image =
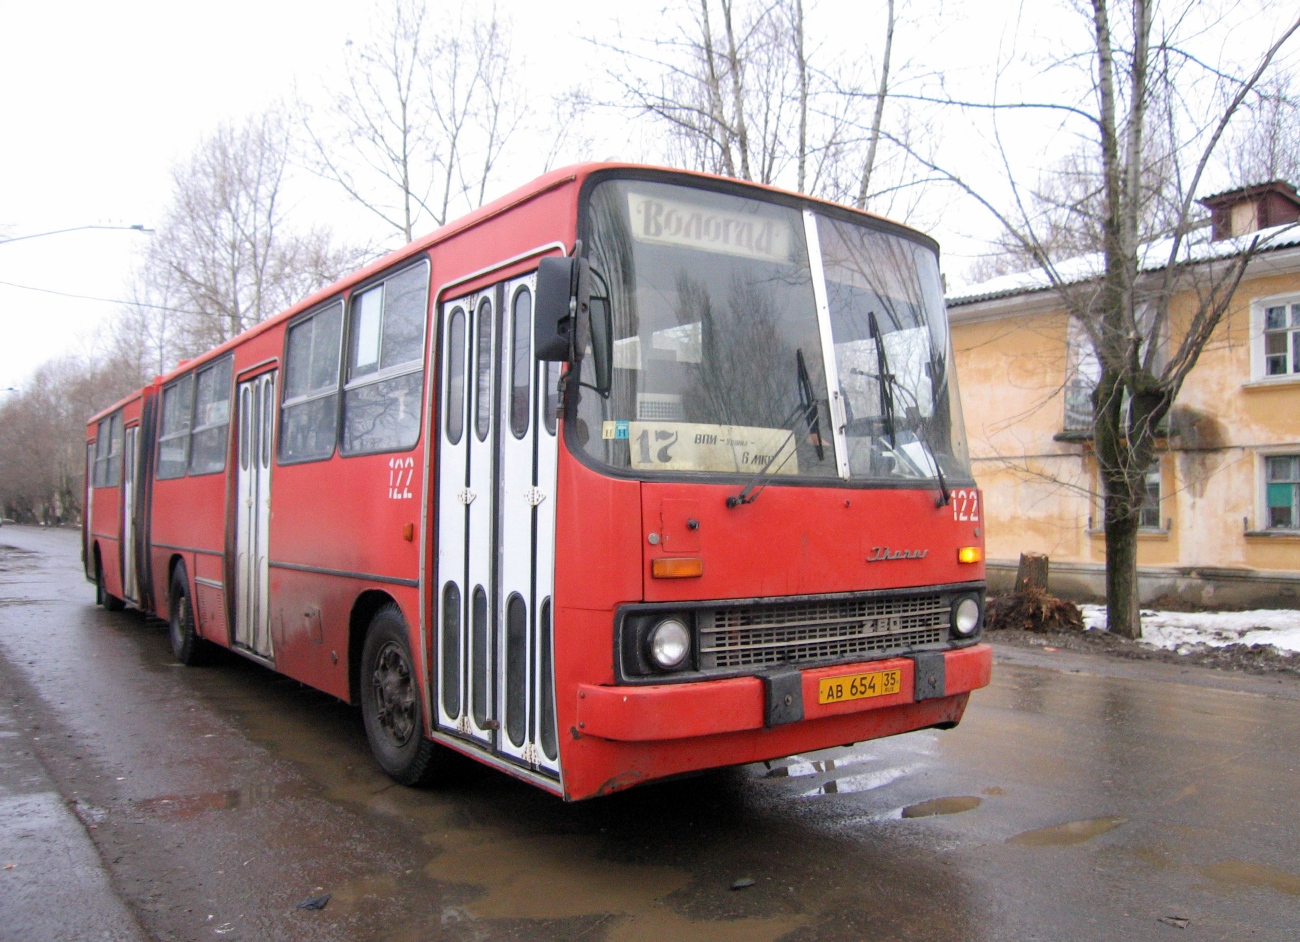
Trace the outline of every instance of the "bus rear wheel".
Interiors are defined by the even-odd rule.
[[[359,691],[364,726],[373,755],[382,769],[398,783],[411,786],[427,783],[435,775],[438,747],[423,735],[424,721],[419,689],[410,652],[406,622],[395,605],[389,604],[380,609],[371,620],[361,657]]]
[[[107,611],[114,612],[121,611],[126,607],[123,600],[110,594],[107,590],[103,567],[98,555],[96,553],[96,602],[104,607]]]
[[[208,642],[197,635],[185,568],[183,564],[178,564],[173,574],[171,586],[171,605],[169,623],[169,637],[173,653],[177,661],[187,666],[197,666],[207,662]]]

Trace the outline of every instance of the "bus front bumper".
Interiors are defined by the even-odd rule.
[[[676,740],[764,729],[774,724],[769,720],[768,685],[762,677],[752,676],[709,681],[639,686],[579,685],[577,696],[577,735],[628,743]],[[905,657],[803,670],[795,689],[802,689],[802,720],[810,721],[959,696],[990,683],[993,650],[985,643],[942,653],[942,671],[933,671],[934,661]],[[897,692],[829,703],[818,702],[821,680],[845,677],[899,670],[901,677]],[[918,663],[932,665],[924,670],[918,684]]]

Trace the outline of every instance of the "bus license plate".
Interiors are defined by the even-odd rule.
[[[901,670],[895,669],[852,675],[827,678],[819,680],[819,705],[896,694],[901,691]]]

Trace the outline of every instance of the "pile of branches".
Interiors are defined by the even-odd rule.
[[[1040,633],[1060,632],[1069,630],[1082,631],[1084,627],[1080,610],[1074,603],[1055,597],[1042,588],[1034,585],[1027,585],[1019,591],[991,600],[986,608],[985,623],[989,630],[1011,629]]]

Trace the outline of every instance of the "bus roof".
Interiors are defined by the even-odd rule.
[[[721,183],[730,188],[759,190],[857,215],[886,224],[890,227],[923,236],[919,231],[882,216],[819,198],[796,193],[770,185],[695,171],[622,162],[589,162],[559,168],[544,174],[489,203],[377,259],[309,295],[287,309],[271,316],[219,345],[193,358],[182,361],[170,371],[155,378],[149,386],[160,387],[178,376],[223,354],[249,339],[270,329],[382,271],[405,257],[418,254],[511,209],[550,191],[571,183],[579,184],[594,173],[609,171],[648,171]],[[134,392],[97,413],[87,421],[92,424],[143,394],[142,390]]]

